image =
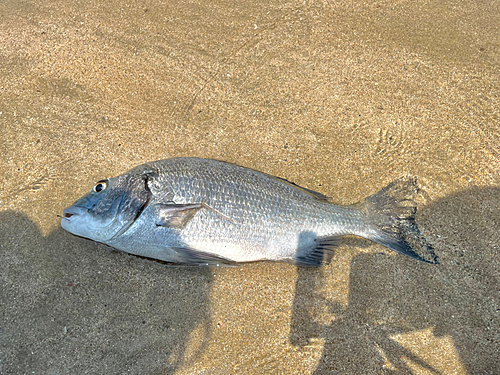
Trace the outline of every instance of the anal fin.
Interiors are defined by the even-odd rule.
[[[320,238],[315,240],[316,245],[307,251],[303,254],[299,255],[293,259],[293,263],[298,266],[309,267],[317,267],[321,266],[325,263],[329,263],[334,254],[334,248],[338,246],[340,242],[340,237],[328,237],[324,238]]]

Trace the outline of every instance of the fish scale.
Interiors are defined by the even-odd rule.
[[[322,264],[322,260],[330,257],[332,250],[342,235],[357,235],[371,240],[416,259],[431,263],[438,261],[432,249],[418,229],[415,220],[416,205],[413,200],[417,190],[416,179],[409,177],[397,181],[357,204],[348,206],[335,205],[318,193],[307,190],[281,179],[261,172],[217,160],[194,158],[173,158],[143,164],[120,176],[100,181],[91,191],[63,212],[62,226],[71,233],[102,242],[123,251],[174,263],[195,264],[228,264],[264,260],[292,262],[298,265],[315,266]]]
[[[227,184],[221,185],[220,189],[211,181],[205,186],[196,182],[214,178],[221,178],[212,174],[204,175],[202,170],[197,173],[193,172],[190,176],[184,171],[180,174],[187,179],[178,185],[183,187],[183,191],[176,191],[175,195],[180,197],[180,201],[199,200],[202,195],[207,203],[230,217],[242,218],[241,222],[231,225],[223,220],[213,216],[214,223],[209,228],[205,228],[206,217],[200,215],[199,219],[183,231],[184,237],[192,239],[187,245],[203,243],[207,233],[217,233],[220,242],[225,243],[231,242],[236,232],[239,236],[237,242],[232,247],[240,246],[244,237],[251,242],[245,246],[250,246],[260,239],[264,243],[267,238],[275,240],[280,238],[285,234],[290,241],[290,230],[309,231],[319,232],[323,236],[331,234],[331,225],[326,225],[322,229],[318,223],[320,216],[316,206],[322,203],[313,200],[310,196],[303,197],[302,194],[298,194],[298,201],[303,207],[305,199],[309,200],[311,213],[302,213],[303,220],[298,222],[294,219],[298,209],[297,204],[289,199],[285,201],[282,197],[295,193],[295,189],[274,181],[262,180],[261,176],[233,173],[232,176],[238,189],[228,190],[223,199],[219,199]],[[168,171],[169,176],[175,173],[175,168]],[[290,228],[294,221],[299,228]],[[236,197],[236,200],[231,201],[230,197]],[[333,207],[323,203],[324,207]],[[185,168],[193,168],[188,164]],[[265,211],[259,207],[266,207]],[[215,216],[209,212],[205,214]],[[246,183],[251,180],[251,184]],[[284,234],[284,229],[288,229]],[[201,230],[203,226],[205,230]]]

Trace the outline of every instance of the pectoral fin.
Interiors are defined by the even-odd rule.
[[[154,208],[155,212],[155,222],[156,226],[160,226],[174,228],[181,228],[185,227],[188,222],[192,219],[199,209],[203,207],[203,203],[197,203],[195,204],[156,204]]]

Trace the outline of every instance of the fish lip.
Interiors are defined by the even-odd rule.
[[[80,216],[88,212],[88,209],[84,207],[78,206],[71,206],[63,210],[62,220],[64,220],[70,222],[76,219]]]

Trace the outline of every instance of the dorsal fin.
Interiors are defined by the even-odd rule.
[[[281,182],[285,183],[290,186],[307,194],[312,196],[316,199],[321,201],[330,202],[330,197],[327,196],[320,193],[300,186],[283,178],[265,174],[268,176]]]

